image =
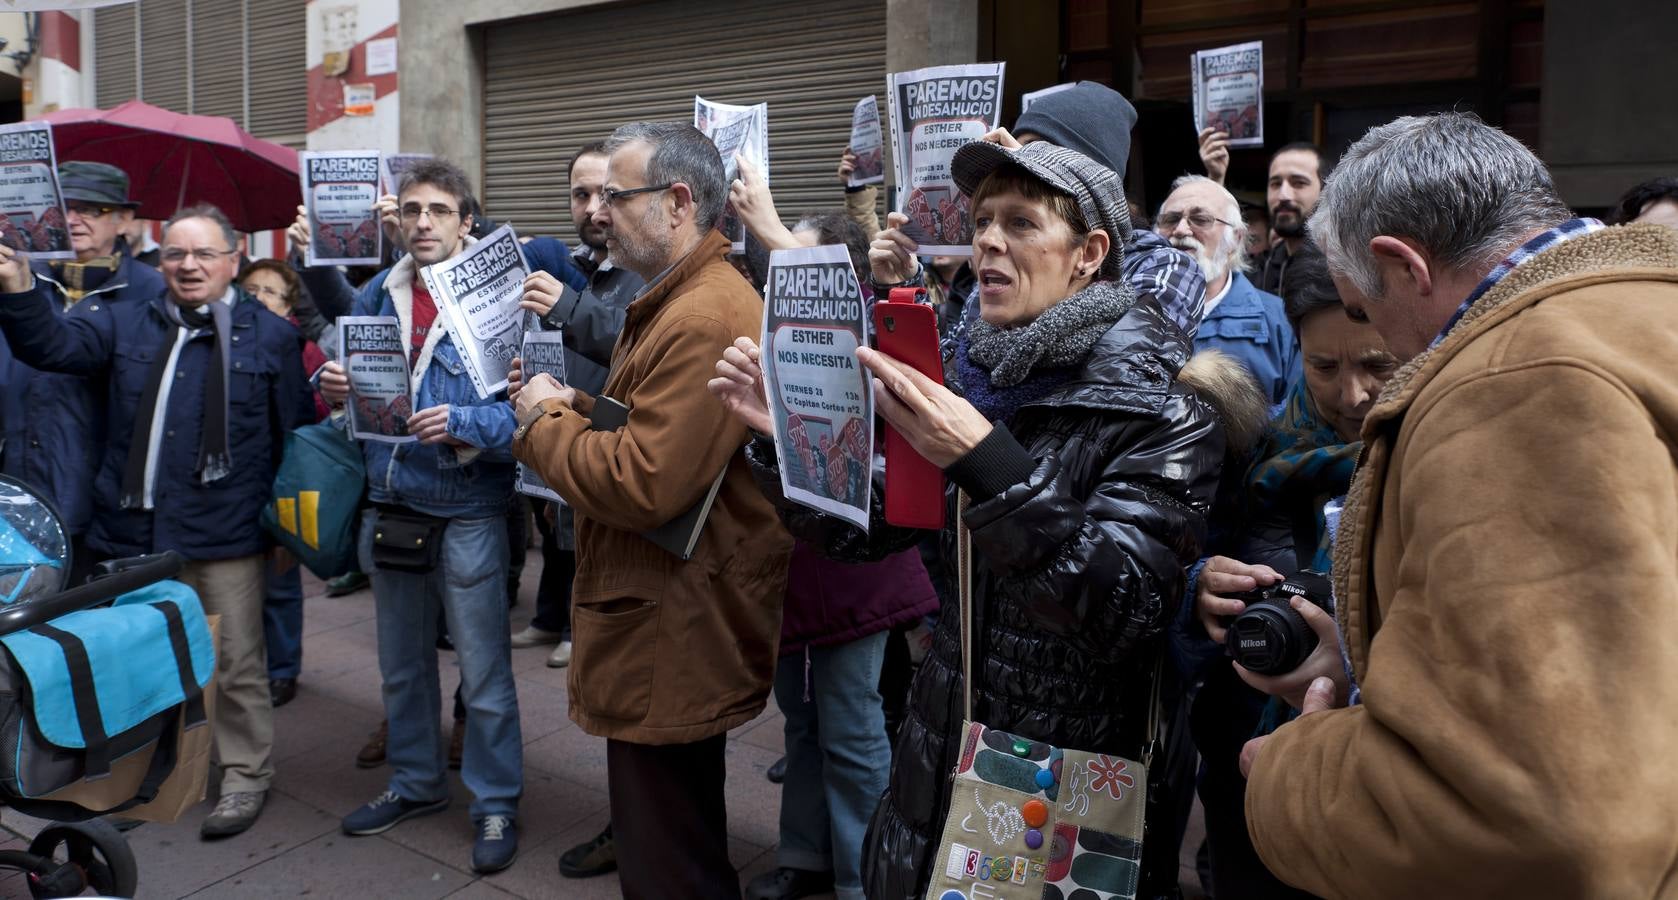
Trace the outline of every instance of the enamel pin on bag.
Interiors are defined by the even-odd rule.
[[[957,520],[958,575],[963,663],[964,720],[960,758],[952,776],[950,804],[926,896],[927,900],[1125,900],[1136,895],[1141,865],[1148,764],[1112,755],[1056,747],[985,726],[972,718],[972,641],[971,538],[963,519],[967,498],[962,495]],[[1145,757],[1151,757],[1156,735],[1159,705],[1156,673]]]

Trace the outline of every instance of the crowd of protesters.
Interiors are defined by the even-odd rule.
[[[42,263],[0,246],[2,469],[41,490],[64,518],[79,581],[97,560],[174,549],[219,628],[214,744],[221,792],[200,830],[211,839],[252,828],[273,782],[274,709],[296,696],[303,654],[301,572],[259,528],[288,430],[337,418],[351,388],[328,325],[343,315],[395,317],[412,371],[414,444],[361,442],[368,491],[348,591],[370,578],[386,721],[350,765],[389,766],[387,787],[342,818],[345,835],[373,835],[448,807],[451,767],[471,792],[472,868],[495,873],[516,857],[525,769],[511,648],[541,646],[569,675],[570,718],[607,745],[610,810],[598,836],[559,855],[564,878],[618,871],[626,897],[740,898],[724,806],[725,734],[760,715],[772,690],[786,723],[778,867],[743,886],[747,898],[921,898],[936,877],[968,720],[1038,743],[1150,761],[1134,897],[1177,897],[1180,855],[1197,855],[1207,896],[1655,896],[1678,870],[1678,778],[1663,752],[1678,745],[1660,665],[1678,656],[1678,621],[1657,598],[1678,580],[1678,405],[1667,371],[1678,354],[1678,179],[1640,183],[1603,222],[1570,211],[1532,151],[1467,113],[1402,118],[1371,130],[1338,158],[1298,142],[1271,154],[1263,208],[1244,207],[1226,183],[1227,135],[1202,133],[1199,164],[1150,207],[1123,191],[1136,110],[1117,91],[1089,82],[1040,98],[1016,122],[958,150],[951,173],[973,210],[971,257],[922,257],[899,212],[876,218],[877,189],[834,186],[834,204],[787,220],[749,161],[731,183],[712,141],[687,124],[636,122],[580,140],[553,172],[567,179],[577,245],[529,238],[522,307],[565,342],[567,384],[514,367],[508,391],[483,398],[419,268],[456,257],[494,227],[463,170],[441,158],[416,163],[377,207],[397,260],[374,274],[303,264],[311,224],[300,209],[286,260],[255,260],[216,208],[182,208],[145,249],[120,168],[75,160],[59,166],[75,259]],[[876,503],[868,530],[786,500],[758,361],[768,250],[843,245],[871,302],[896,287],[925,287],[938,314],[944,380],[862,347],[881,418],[948,478],[945,533],[892,526]],[[1323,588],[1280,599],[1315,645],[1290,669],[1264,673],[1231,660],[1231,624],[1274,586],[1318,580]],[[692,555],[679,559],[641,535],[691,508],[724,472]],[[511,621],[529,520],[538,529],[543,565],[533,620]],[[377,540],[397,527],[438,546],[429,569],[380,566]],[[445,650],[461,669],[448,739],[438,667]],[[551,505],[514,491],[520,462],[565,500]],[[716,226],[730,204],[751,235],[741,256]],[[1205,846],[1181,846],[1196,794],[1205,812]],[[591,427],[606,397],[629,409],[621,429]]]

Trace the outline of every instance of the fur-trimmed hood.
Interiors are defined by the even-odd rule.
[[[1196,352],[1178,373],[1178,381],[1190,387],[1213,408],[1224,427],[1229,458],[1243,458],[1256,446],[1272,417],[1268,399],[1250,372],[1235,358],[1220,351],[1208,349]]]

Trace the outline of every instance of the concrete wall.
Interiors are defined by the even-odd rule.
[[[482,167],[481,143],[483,58],[474,27],[516,18],[556,13],[581,7],[603,5],[597,0],[504,0],[492,4],[445,0],[400,0],[401,42],[400,46],[401,146],[405,151],[430,152],[451,158],[476,178]],[[976,60],[979,0],[888,0],[887,68],[892,71],[936,65],[972,62]],[[555,47],[555,52],[580,52],[575,48]]]
[[[1608,0],[1602,3],[1552,2],[1546,8],[1541,114],[1541,157],[1547,162],[1565,201],[1576,207],[1610,207],[1631,185],[1654,177],[1678,174],[1678,117],[1674,117],[1674,87],[1678,85],[1678,54],[1673,54],[1674,0]]]

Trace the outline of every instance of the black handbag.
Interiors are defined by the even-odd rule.
[[[376,511],[373,529],[372,559],[377,568],[420,574],[432,573],[439,562],[443,535],[448,520],[397,507],[379,506]]]

